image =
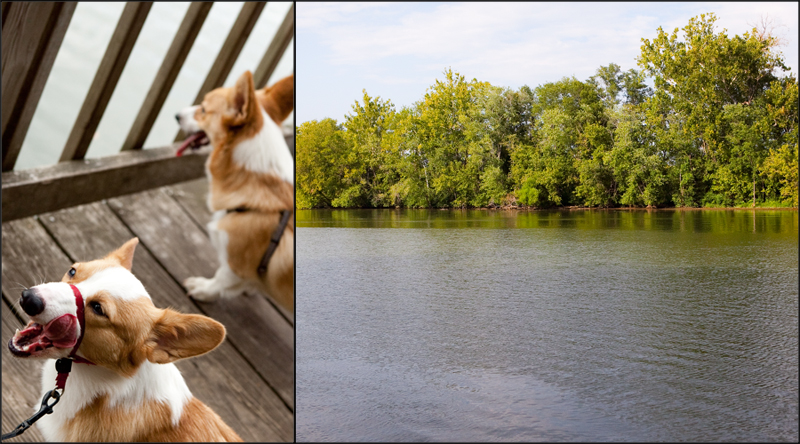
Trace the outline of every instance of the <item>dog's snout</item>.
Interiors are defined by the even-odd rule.
[[[30,316],[35,316],[41,313],[44,309],[45,305],[44,301],[34,290],[30,289],[25,289],[22,293],[20,304],[25,313]]]
[[[176,113],[175,116],[176,119],[179,124],[180,122],[180,113]]]

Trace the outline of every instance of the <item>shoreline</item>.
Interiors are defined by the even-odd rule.
[[[352,207],[330,208],[297,208],[297,210],[425,210],[448,211],[482,210],[497,211],[551,211],[558,210],[579,211],[583,210],[602,211],[613,211],[617,210],[636,211],[710,211],[729,210],[752,211],[762,210],[769,211],[798,211],[798,207],[592,207],[570,206],[543,208],[512,206],[496,207],[453,208],[436,208],[432,207],[424,208],[382,207]]]

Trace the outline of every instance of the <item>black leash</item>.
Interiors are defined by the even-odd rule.
[[[290,216],[292,212],[291,210],[280,210],[281,218],[277,228],[273,231],[268,248],[263,256],[257,269],[257,273],[262,278],[266,273],[268,264],[273,254],[276,249],[286,227]],[[243,206],[232,209],[228,209],[226,213],[236,212],[238,213],[245,212],[253,210]]]
[[[60,394],[54,389],[45,394],[44,398],[42,400],[41,409],[32,416],[18,425],[14,430],[6,434],[3,434],[0,440],[4,440],[15,437],[23,433],[42,417],[53,412],[52,407],[60,400]],[[50,398],[54,399],[51,405],[47,403]]]
[[[53,408],[58,402],[64,390],[64,383],[62,382],[57,382],[56,388],[47,392],[44,396],[42,400],[40,409],[34,415],[20,423],[15,429],[8,433],[2,435],[1,441],[21,435],[37,421],[46,415],[53,413]],[[66,374],[68,375],[71,370],[72,359],[67,358],[61,358],[56,361],[56,368],[59,376]],[[53,403],[48,403],[49,399],[53,399]],[[66,377],[63,377],[65,383]],[[61,389],[61,393],[57,392]]]

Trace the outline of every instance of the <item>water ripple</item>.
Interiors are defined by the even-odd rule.
[[[731,233],[669,231],[661,225],[633,232],[615,229],[401,229],[297,228],[297,440],[494,441],[796,441],[798,437],[798,280],[797,231],[753,238],[751,232]]]

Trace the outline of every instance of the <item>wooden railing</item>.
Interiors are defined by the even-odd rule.
[[[175,146],[141,149],[163,105],[213,3],[193,2],[184,17],[122,146],[118,155],[103,158],[83,160],[151,7],[153,2],[130,2],[126,4],[61,154],[59,164],[14,172],[14,167],[35,110],[76,6],[76,2],[2,2],[2,222],[202,177],[206,154],[190,153],[175,158]],[[207,92],[223,85],[267,2],[245,2],[238,16],[194,101],[198,104]],[[265,86],[293,37],[294,25],[294,5],[292,5],[254,72],[254,81],[257,89]],[[175,141],[184,137],[179,131]]]

